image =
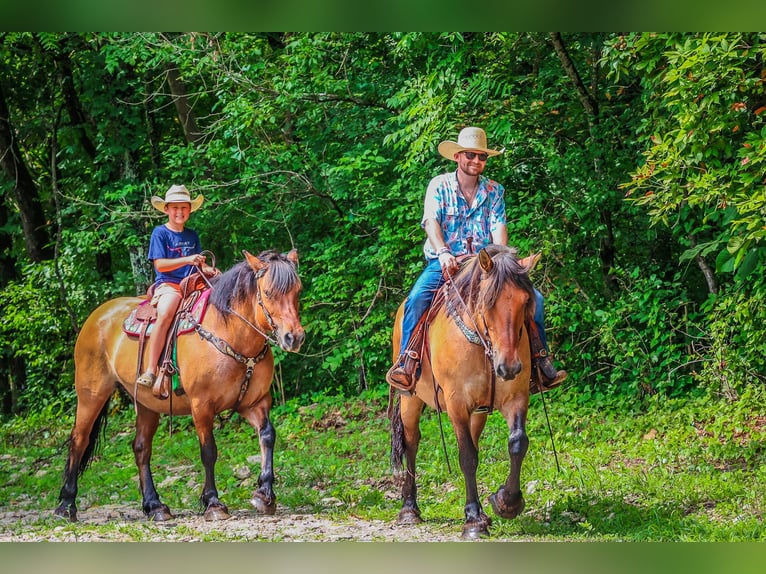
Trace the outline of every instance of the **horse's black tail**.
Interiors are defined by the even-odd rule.
[[[390,459],[392,467],[396,470],[401,470],[403,465],[403,460],[405,448],[404,445],[404,433],[403,424],[401,416],[401,398],[392,388],[390,391],[390,400],[394,404],[389,410],[389,414],[391,434],[391,452]]]
[[[101,444],[101,439],[105,437],[109,410],[111,398],[106,401],[99,414],[95,420],[89,436],[89,442],[83,453],[79,466],[78,473],[80,477],[90,465],[95,454],[100,450]]]

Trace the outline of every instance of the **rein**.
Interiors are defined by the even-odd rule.
[[[263,313],[266,318],[272,333],[276,331],[276,326],[272,317],[264,305],[261,294],[260,285],[260,280],[265,273],[265,268],[255,273],[256,281],[256,299]],[[266,339],[269,343],[278,345],[278,341],[274,338],[260,329],[254,324],[238,312],[231,307],[227,307],[226,311],[234,315],[255,331]],[[213,285],[204,273],[201,266],[195,266],[199,271],[201,276],[208,287],[212,289]],[[202,253],[209,253],[213,258],[213,267],[215,267],[215,256],[209,251],[203,251]]]
[[[264,359],[269,348],[268,340],[264,342],[262,350],[254,357],[248,357],[238,352],[230,346],[228,342],[203,328],[200,323],[195,320],[189,315],[186,317],[194,324],[194,328],[201,338],[209,342],[219,351],[223,354],[228,356],[240,363],[246,365],[246,371],[240,386],[240,392],[235,404],[232,408],[236,410],[244,396],[248,388],[255,367],[260,361]]]
[[[232,408],[236,410],[241,402],[247,390],[256,365],[265,358],[270,344],[278,344],[277,340],[272,336],[264,332],[253,323],[231,307],[228,307],[226,311],[234,315],[259,334],[265,338],[263,349],[255,357],[248,357],[233,349],[229,343],[207,330],[187,312],[186,317],[200,337],[210,343],[221,353],[234,359],[247,367],[244,377],[240,385],[240,392],[237,400]],[[260,280],[265,273],[265,268],[256,273],[256,300],[266,318],[272,333],[276,332],[276,326],[262,299],[260,285]],[[198,267],[204,280],[210,289],[214,287],[204,274],[201,267]]]
[[[452,281],[452,276],[448,274],[448,278],[446,282],[447,289],[452,289],[457,299],[468,314],[469,319],[473,323],[474,329],[471,329],[463,320],[459,312],[451,302],[450,298],[446,298],[446,302],[445,307],[448,314],[453,320],[469,342],[484,347],[485,357],[489,365],[491,375],[490,386],[490,401],[487,407],[478,407],[475,412],[491,414],[494,410],[494,403],[496,391],[496,372],[492,360],[493,349],[488,334],[485,321],[485,332],[483,337],[480,332],[478,326],[469,312],[468,306],[460,295],[459,291]]]
[[[266,308],[262,299],[260,285],[260,280],[265,273],[265,269],[256,272],[256,300],[266,318],[272,333],[276,331],[277,328],[271,315]],[[278,341],[269,334],[265,333],[254,324],[235,310],[228,306],[227,312],[233,314],[248,326],[266,339],[266,341],[272,344],[278,345]]]
[[[447,286],[452,288],[458,300],[466,311],[474,326],[473,330],[465,323],[450,299],[446,297],[445,308],[448,314],[456,324],[459,329],[470,343],[483,346],[485,350],[486,357],[490,364],[491,374],[490,403],[488,408],[479,407],[475,412],[487,412],[492,414],[496,389],[496,373],[491,359],[492,349],[491,342],[486,331],[486,320],[485,324],[485,337],[482,337],[476,324],[457,288],[452,281],[452,277],[448,274]],[[560,473],[560,467],[556,447],[547,409],[547,405],[541,383],[542,377],[539,366],[533,363],[533,368],[537,369],[537,381],[546,421],[548,428],[557,469]],[[436,401],[438,406],[438,396]]]

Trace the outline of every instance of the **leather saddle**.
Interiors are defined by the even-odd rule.
[[[206,310],[211,289],[207,280],[200,272],[195,272],[184,279],[180,284],[181,300],[168,333],[160,360],[160,368],[152,391],[155,397],[162,399],[168,398],[173,376],[178,373],[173,356],[178,335],[193,331],[196,325],[202,322]],[[139,344],[137,361],[136,378],[143,370],[142,366],[146,340],[151,336],[152,327],[157,317],[157,310],[151,303],[154,288],[153,284],[147,292],[146,298],[137,305],[123,322],[123,330],[130,338],[137,338]],[[184,393],[179,377],[174,391],[179,395]]]

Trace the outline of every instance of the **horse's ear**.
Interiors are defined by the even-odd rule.
[[[487,253],[486,249],[481,249],[479,253],[479,261],[482,268],[485,272],[490,272],[494,265],[491,256]]]
[[[530,255],[524,258],[518,260],[518,263],[523,267],[529,272],[534,268],[541,257],[541,253],[540,252]]]
[[[250,266],[254,271],[258,271],[266,267],[266,263],[265,263],[247,251],[243,249],[242,252],[246,260]]]
[[[298,254],[297,249],[293,248],[287,255],[287,259],[293,263],[296,267],[298,264]]]

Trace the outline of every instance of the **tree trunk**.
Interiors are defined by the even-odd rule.
[[[599,110],[598,103],[591,92],[587,89],[563,42],[560,32],[552,32],[550,35],[554,48],[561,63],[568,76],[574,85],[578,97],[588,117],[589,121],[597,121]]]
[[[72,63],[69,57],[62,46],[62,51],[58,52],[55,57],[56,64],[59,71],[59,80],[64,101],[64,105],[70,120],[70,125],[75,129],[82,148],[91,160],[95,160],[97,153],[96,147],[88,135],[86,127],[89,123],[83,110],[83,108],[75,88],[75,84],[73,76]]]
[[[551,32],[550,37],[557,55],[567,75],[570,79],[575,89],[578,98],[585,112],[588,123],[589,137],[595,141],[599,136],[594,128],[599,122],[599,106],[595,95],[597,88],[597,77],[594,72],[591,76],[591,91],[587,88],[568,52],[559,32]],[[611,208],[608,203],[603,203],[599,211],[599,218],[606,228],[600,240],[599,255],[603,280],[606,287],[611,293],[619,289],[612,271],[615,264],[615,254],[613,220]],[[594,158],[594,171],[596,179],[603,183],[604,178],[600,158]],[[594,67],[599,59],[594,57]],[[596,150],[601,146],[595,145]]]
[[[145,294],[152,281],[151,268],[147,259],[148,254],[146,246],[142,245],[136,246],[132,245],[128,247],[131,266],[133,271],[134,283],[136,291],[136,295],[141,295]]]
[[[17,372],[25,373],[23,360],[13,356],[13,350],[9,347],[2,350],[0,354],[0,414],[5,415],[14,414],[16,407],[16,394],[13,390],[18,386],[14,381]],[[0,290],[10,282],[19,278],[15,265],[15,260],[11,255],[13,242],[11,234],[5,231],[0,231]],[[8,229],[9,212],[5,202],[0,199],[0,230]],[[22,362],[19,369],[18,362]]]
[[[698,253],[695,257],[695,261],[700,269],[705,279],[710,294],[718,294],[718,286],[714,271],[710,266],[704,257],[703,257]],[[687,237],[691,248],[697,247],[697,241],[694,234],[688,234]]]
[[[14,183],[13,190],[13,195],[20,212],[26,249],[31,260],[36,263],[53,258],[54,252],[48,229],[49,224],[46,220],[37,189],[26,165],[23,161],[14,133],[4,92],[0,85],[0,163],[8,178]]]
[[[190,105],[189,100],[184,83],[180,76],[180,72],[178,68],[175,64],[168,64],[166,67],[166,75],[173,99],[181,125],[182,125],[187,143],[200,143],[205,135],[201,133],[197,125],[192,106]]]

